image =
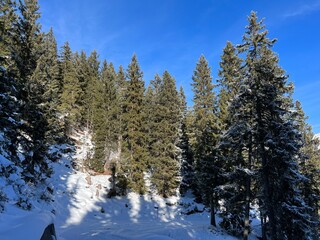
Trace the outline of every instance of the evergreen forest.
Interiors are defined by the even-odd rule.
[[[112,186],[107,197],[122,196],[132,191],[142,195],[153,191],[165,198],[175,195],[193,194],[196,201],[205,204],[211,211],[210,225],[217,226],[216,216],[222,217],[221,227],[230,234],[247,240],[251,230],[250,214],[253,208],[258,209],[261,221],[262,239],[319,239],[320,191],[320,143],[315,137],[300,103],[293,98],[294,87],[286,72],[279,64],[279,57],[273,49],[276,40],[269,38],[267,29],[256,12],[251,12],[243,32],[242,41],[235,44],[228,41],[223,48],[218,73],[212,72],[210,65],[204,55],[199,56],[190,79],[193,95],[192,102],[187,102],[183,87],[177,85],[174,76],[167,71],[155,73],[153,81],[146,83],[136,53],[132,57],[131,62],[117,67],[109,60],[101,60],[98,52],[74,52],[67,41],[63,46],[57,46],[53,29],[43,33],[39,20],[41,13],[38,0],[0,0],[0,152],[21,169],[22,182],[34,185],[46,184],[52,173],[49,165],[60,157],[57,152],[50,151],[50,146],[58,144],[74,144],[72,136],[77,131],[86,132],[85,136],[92,141],[92,147],[81,167],[92,174],[102,173],[111,175]],[[18,171],[15,167],[7,168],[0,165],[0,177],[8,179]],[[33,207],[22,194],[18,205],[26,210]],[[6,197],[0,187],[0,211],[5,207]],[[41,199],[50,199],[53,190],[48,186]],[[23,191],[24,183],[17,184],[17,191]]]

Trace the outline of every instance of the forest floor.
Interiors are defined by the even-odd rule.
[[[163,198],[151,192],[144,195],[140,195],[131,192],[126,196],[121,197],[107,198],[107,194],[110,184],[109,175],[99,175],[91,176],[87,173],[73,168],[73,161],[80,161],[88,149],[78,146],[75,156],[71,152],[62,154],[60,160],[52,164],[54,172],[50,180],[55,192],[53,201],[48,204],[41,202],[33,202],[34,208],[30,211],[24,211],[10,204],[0,216],[0,240],[39,239],[44,229],[49,223],[54,222],[58,240],[76,240],[101,239],[115,240],[122,239],[157,240],[220,239],[237,239],[225,233],[220,227],[213,228],[209,225],[210,219],[210,212],[201,204],[195,203],[192,195],[180,197]],[[253,231],[249,237],[254,240],[259,233],[259,220],[255,217],[252,223]]]

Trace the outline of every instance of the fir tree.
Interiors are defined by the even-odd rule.
[[[216,114],[216,97],[213,91],[214,86],[212,82],[211,71],[207,61],[204,56],[201,56],[196,66],[192,79],[193,79],[194,105],[195,122],[194,123],[195,138],[196,140],[194,153],[195,165],[197,184],[200,196],[203,202],[211,207],[211,224],[215,226],[216,225],[215,218],[215,209],[217,205],[217,200],[213,195],[213,189],[218,185],[219,175],[219,168],[217,164],[216,143],[217,145],[219,127],[218,126]]]

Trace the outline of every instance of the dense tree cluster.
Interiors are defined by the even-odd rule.
[[[87,168],[97,172],[111,171],[113,184],[112,195],[125,194],[128,189],[143,194],[150,188],[165,197],[189,191],[193,192],[197,201],[204,203],[211,211],[211,225],[216,225],[216,213],[222,217],[221,226],[234,235],[247,239],[250,232],[250,211],[254,205],[259,207],[263,239],[317,239],[319,230],[319,167],[320,157],[318,145],[299,102],[294,103],[291,96],[293,88],[272,49],[275,41],[268,38],[266,29],[253,11],[248,18],[249,22],[241,44],[235,46],[228,42],[222,53],[217,83],[213,84],[211,69],[204,56],[200,56],[192,76],[193,108],[188,108],[183,88],[178,91],[174,78],[168,71],[154,77],[146,88],[136,54],[125,70],[121,65],[117,71],[111,61],[100,62],[98,53],[94,51],[87,56],[85,52],[73,52],[67,41],[58,52],[52,28],[47,34],[42,32],[38,20],[40,16],[37,0],[14,1],[2,0],[1,4],[0,21],[0,154],[6,152],[14,163],[22,168],[25,181],[37,184],[51,175],[47,163],[54,158],[47,153],[50,145],[66,142],[75,130],[84,129],[92,135],[93,149],[85,161]],[[10,174],[9,170],[4,171],[0,169],[0,177]]]

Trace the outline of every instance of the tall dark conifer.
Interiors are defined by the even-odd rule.
[[[219,110],[218,114],[220,126],[220,141],[218,148],[219,162],[221,166],[221,183],[224,187],[217,187],[215,191],[219,198],[225,200],[224,207],[227,210],[220,213],[223,219],[221,224],[226,230],[235,235],[242,234],[244,221],[245,216],[249,217],[250,191],[251,179],[243,169],[248,169],[248,161],[252,159],[252,150],[251,145],[245,142],[250,136],[247,126],[244,122],[250,122],[250,112],[243,111],[235,117],[232,104],[240,90],[242,82],[242,68],[241,64],[242,60],[238,56],[237,49],[228,41],[226,46],[223,50],[223,54],[221,58],[218,81],[220,89],[218,97],[218,106]],[[238,140],[237,144],[233,144],[231,139],[238,137],[232,133],[236,134],[241,130],[244,137]],[[229,129],[235,121],[239,124],[233,127],[233,132]],[[229,132],[224,135],[227,129]],[[246,227],[248,232],[248,225]]]
[[[11,155],[9,159],[17,160],[17,149],[16,149],[18,134],[17,127],[20,120],[20,115],[14,113],[18,112],[19,106],[17,87],[17,82],[10,73],[13,62],[11,56],[10,48],[11,44],[11,35],[12,37],[14,23],[16,22],[17,16],[15,10],[15,3],[9,0],[7,1],[2,1],[0,5],[0,75],[0,130],[4,135],[4,139],[0,143],[1,147],[0,148],[5,150]]]
[[[179,92],[180,108],[180,115],[179,138],[179,142],[178,146],[181,151],[180,161],[181,169],[180,174],[181,172],[181,176],[180,193],[184,193],[188,190],[194,189],[194,184],[195,178],[194,174],[193,155],[189,139],[187,125],[187,105],[186,98],[182,85]]]
[[[194,156],[195,162],[196,178],[199,194],[203,202],[207,205],[211,207],[211,224],[215,226],[216,225],[215,218],[215,211],[217,204],[217,200],[213,195],[213,189],[218,185],[219,179],[219,168],[217,165],[217,159],[216,146],[218,139],[219,128],[218,121],[216,114],[217,111],[216,106],[216,96],[213,90],[214,86],[212,82],[211,71],[207,61],[204,56],[201,56],[197,64],[192,78],[193,82],[192,84],[194,95],[194,110],[195,120],[194,124],[195,138]]]
[[[19,0],[18,7],[18,18],[13,24],[11,39],[10,44],[8,47],[14,64],[14,69],[18,70],[12,72],[17,80],[18,78],[19,99],[23,102],[22,107],[19,111],[21,114],[21,118],[26,124],[20,125],[20,131],[24,133],[19,141],[26,154],[25,158],[22,162],[26,178],[31,181],[36,181],[44,178],[42,173],[46,173],[48,169],[46,159],[47,144],[45,137],[45,133],[47,129],[47,122],[44,115],[44,111],[40,108],[43,103],[42,96],[38,90],[42,91],[44,87],[42,82],[38,82],[33,76],[35,70],[42,51],[41,45],[43,42],[43,33],[41,33],[41,27],[38,21],[40,16],[39,7],[37,0],[27,0],[23,2]],[[28,138],[22,137],[27,134]]]
[[[221,58],[219,73],[218,72],[219,77],[217,81],[220,89],[218,96],[218,110],[219,108],[218,114],[219,120],[221,124],[221,131],[225,130],[230,124],[229,115],[229,111],[228,109],[230,104],[236,95],[239,91],[241,82],[241,60],[238,56],[237,50],[232,44],[231,42],[227,42],[227,44],[223,51]]]
[[[136,55],[133,55],[131,62],[128,67],[127,72],[127,86],[125,98],[123,119],[125,124],[123,135],[122,156],[123,170],[129,182],[129,186],[132,190],[141,194],[145,192],[144,173],[146,169],[147,153],[145,146],[145,138],[143,128],[143,109],[144,87],[143,74],[138,63]]]
[[[62,48],[61,60],[62,80],[63,84],[62,88],[62,92],[60,96],[60,104],[58,108],[62,115],[63,127],[66,133],[70,134],[72,130],[76,127],[80,118],[80,113],[79,98],[81,90],[79,81],[76,74],[76,70],[74,64],[74,56],[72,52],[68,42],[66,42]]]
[[[240,47],[240,51],[246,54],[244,69],[242,75],[243,81],[238,95],[232,103],[232,123],[227,131],[221,144],[226,146],[236,151],[231,155],[227,156],[227,160],[233,163],[230,171],[225,174],[229,177],[232,195],[227,198],[227,203],[237,198],[240,211],[232,216],[240,218],[237,222],[238,229],[236,233],[243,233],[246,240],[249,232],[249,208],[252,177],[256,178],[259,189],[258,197],[261,214],[263,239],[267,239],[267,235],[271,239],[308,239],[311,235],[311,221],[306,206],[297,187],[299,182],[305,181],[304,177],[299,173],[298,160],[301,139],[290,117],[291,112],[290,105],[290,86],[287,82],[287,77],[278,64],[278,58],[271,48],[276,40],[267,39],[267,32],[264,28],[262,21],[258,21],[256,13],[252,12],[249,18],[249,24],[243,39],[243,43]],[[229,220],[230,227],[232,228],[233,222]],[[235,175],[236,171],[240,175]]]
[[[32,95],[36,95],[40,97],[41,103],[40,107],[44,114],[44,116],[48,122],[48,127],[46,133],[46,138],[50,143],[54,143],[60,139],[61,141],[62,134],[60,125],[59,121],[59,117],[57,109],[60,103],[60,93],[62,82],[60,70],[58,62],[57,47],[56,41],[52,29],[44,36],[43,42],[41,45],[42,53],[37,62],[37,66],[32,76],[33,81],[37,84],[37,88],[33,89]]]
[[[154,130],[157,134],[157,138],[154,138],[151,148],[151,158],[153,159],[151,163],[151,174],[152,172],[151,180],[160,194],[165,197],[175,194],[179,183],[179,178],[180,162],[178,158],[180,154],[180,149],[178,148],[179,134],[180,102],[177,90],[176,89],[175,81],[167,71],[165,71],[162,78],[162,82],[159,88],[159,93],[155,95],[158,99],[155,111],[158,113],[153,116]]]
[[[112,63],[108,64],[104,60],[101,73],[101,80],[97,83],[96,88],[94,107],[93,114],[93,140],[95,145],[93,158],[96,163],[99,163],[99,171],[108,170],[111,161],[114,160],[116,154],[118,150],[118,138],[119,132],[118,109],[117,89],[116,74]]]
[[[78,103],[80,107],[81,120],[81,124],[85,126],[88,132],[89,126],[89,119],[88,100],[88,89],[93,90],[90,85],[90,87],[89,88],[90,72],[89,65],[86,53],[83,51],[81,51],[80,54],[76,54],[75,57],[75,61],[76,75],[78,79],[80,87],[78,102]]]
[[[313,239],[319,239],[319,230],[320,221],[319,223],[320,195],[320,189],[319,185],[320,181],[320,152],[319,145],[320,147],[319,139],[316,139],[312,131],[311,126],[307,122],[307,118],[303,110],[300,102],[296,100],[295,107],[295,112],[294,117],[296,126],[301,135],[302,144],[303,146],[300,150],[299,164],[301,171],[307,180],[300,186],[304,200],[311,208],[308,209],[314,223],[315,227],[313,233]]]

